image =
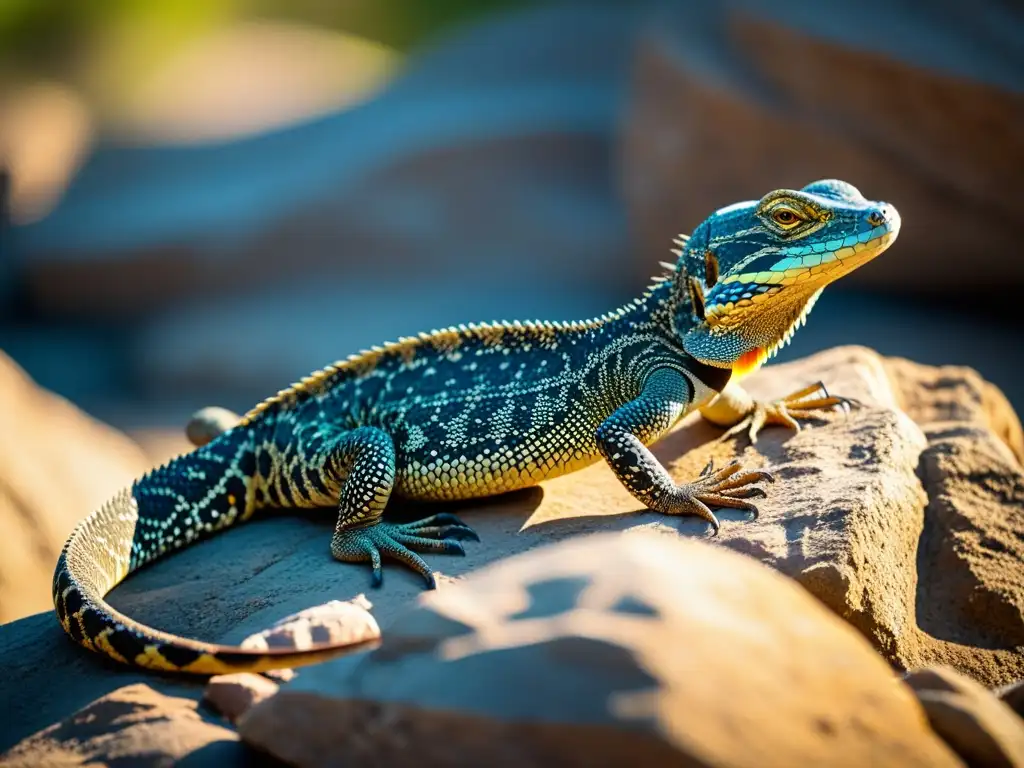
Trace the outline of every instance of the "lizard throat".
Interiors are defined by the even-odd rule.
[[[732,380],[738,380],[752,373],[758,369],[788,344],[794,334],[806,321],[807,317],[820,295],[822,289],[818,289],[805,303],[776,342],[769,346],[756,346],[740,355],[732,365]]]
[[[751,374],[763,365],[767,360],[769,356],[767,348],[761,347],[756,347],[742,355],[732,364],[732,375],[731,380],[736,381]]]

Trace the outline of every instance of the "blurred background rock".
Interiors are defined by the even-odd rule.
[[[241,410],[313,369],[374,343],[449,323],[518,317],[579,318],[610,309],[642,289],[677,232],[688,232],[715,207],[827,176],[844,178],[901,209],[906,226],[895,249],[828,292],[783,359],[851,341],[924,362],[968,364],[1004,389],[1018,409],[1024,404],[1024,384],[1017,375],[1024,215],[1024,12],[1016,3],[889,0],[830,5],[800,0],[722,0],[698,2],[552,2],[513,0],[350,0],[344,3],[267,0],[123,1],[73,5],[47,0],[8,0],[0,6],[0,144],[7,181],[0,196],[10,221],[0,229],[0,347],[39,383],[122,430],[181,429],[192,410],[213,403]]]

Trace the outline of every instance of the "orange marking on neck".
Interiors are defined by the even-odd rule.
[[[739,378],[743,377],[751,373],[760,367],[764,362],[767,356],[767,350],[762,347],[757,347],[741,355],[734,363],[732,367],[734,377]]]

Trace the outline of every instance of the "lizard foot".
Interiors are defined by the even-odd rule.
[[[751,443],[756,444],[758,435],[765,425],[776,424],[786,426],[800,432],[801,426],[797,419],[810,417],[812,411],[831,409],[838,406],[846,410],[860,403],[849,398],[830,395],[821,381],[795,392],[779,400],[767,402],[755,401],[752,409],[749,414],[722,435],[723,441],[745,430]]]
[[[423,576],[430,590],[436,587],[436,581],[430,568],[416,552],[438,552],[465,555],[462,539],[479,541],[477,534],[454,515],[447,513],[439,513],[412,523],[398,524],[379,522],[368,527],[339,530],[335,533],[331,546],[332,557],[345,562],[371,562],[374,586],[379,586],[383,583],[382,554],[405,564]]]
[[[658,511],[672,515],[694,515],[712,524],[714,534],[719,533],[720,523],[710,507],[721,507],[739,509],[752,512],[755,520],[760,512],[755,504],[746,500],[752,498],[766,498],[766,493],[754,484],[761,482],[775,483],[775,478],[771,473],[762,470],[744,471],[739,464],[735,463],[714,471],[713,462],[709,462],[696,481],[676,487],[663,504],[659,505]]]

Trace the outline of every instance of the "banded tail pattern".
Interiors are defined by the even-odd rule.
[[[206,675],[299,666],[338,655],[343,650],[360,651],[373,646],[374,641],[347,646],[319,645],[297,650],[251,650],[196,641],[147,627],[113,609],[103,597],[138,567],[248,518],[255,507],[253,496],[255,462],[253,429],[240,429],[227,432],[208,444],[147,474],[79,523],[69,537],[58,560],[53,581],[53,598],[57,616],[68,635],[82,646],[120,662],[155,670]]]

